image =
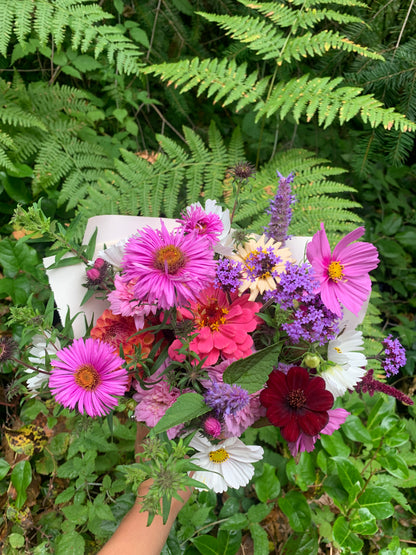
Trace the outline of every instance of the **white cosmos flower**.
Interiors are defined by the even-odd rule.
[[[50,336],[49,332],[45,332],[48,337],[48,340],[44,335],[36,334],[32,339],[33,345],[29,351],[29,355],[28,360],[34,367],[42,365],[44,370],[46,354],[52,356],[56,354],[57,350],[60,350],[60,343],[58,339],[55,340],[53,345],[49,340]],[[35,371],[31,369],[26,369],[26,373],[31,374],[36,374],[27,380],[27,385],[28,389],[36,394],[44,383],[47,383],[49,379],[49,375],[44,373],[35,373]]]
[[[320,374],[326,383],[326,389],[332,393],[336,397],[341,396],[349,389],[353,389],[366,373],[365,367],[367,363],[366,357],[363,353],[359,352],[364,350],[363,343],[362,332],[349,330],[345,330],[334,340],[328,342],[328,360],[336,364],[325,370]]]
[[[198,451],[192,458],[192,460],[207,471],[195,471],[193,478],[205,484],[216,493],[221,493],[227,490],[228,487],[236,489],[243,486],[246,486],[253,476],[254,470],[252,463],[256,462],[262,459],[263,455],[263,448],[259,446],[247,446],[239,439],[235,437],[229,438],[215,445],[199,433],[197,433],[191,441],[189,445]]]
[[[97,258],[101,258],[118,270],[122,268],[122,261],[124,254],[124,249],[127,239],[119,241],[113,245],[109,247],[104,250],[100,250],[97,254]]]

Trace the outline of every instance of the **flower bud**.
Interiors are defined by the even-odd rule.
[[[96,281],[96,280],[100,279],[100,274],[99,270],[95,268],[90,268],[92,269],[87,270],[86,274],[87,274],[88,279],[92,281]]]
[[[303,361],[306,366],[310,368],[318,368],[320,364],[320,358],[318,355],[314,354],[307,353],[304,358]]]
[[[211,416],[210,416],[205,420],[204,424],[204,428],[205,432],[214,438],[218,438],[221,434],[221,423],[215,418]]]

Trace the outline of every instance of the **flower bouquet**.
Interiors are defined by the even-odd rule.
[[[154,482],[142,508],[167,516],[170,501],[179,489],[191,485],[219,493],[249,484],[254,472],[254,463],[262,459],[263,447],[244,443],[242,437],[249,427],[275,426],[292,456],[312,451],[319,437],[332,434],[343,425],[350,413],[340,406],[346,392],[385,392],[411,404],[411,400],[368,372],[362,332],[355,329],[363,322],[371,290],[370,272],[379,262],[376,248],[368,242],[357,241],[365,234],[362,226],[349,233],[331,250],[323,222],[313,237],[288,237],[293,197],[291,190],[292,175],[284,177],[278,173],[279,186],[269,208],[270,223],[265,229],[249,235],[232,227],[233,214],[213,200],[188,206],[175,220],[121,216],[99,216],[90,220],[84,237],[85,248],[82,257],[67,258],[61,254],[44,261],[62,321],[72,339],[38,343],[36,348],[47,355],[51,370],[30,377],[29,388],[48,387],[57,403],[93,418],[109,416],[116,406],[150,428],[149,438],[143,442],[141,460],[122,469],[134,487],[150,476]],[[388,336],[378,356],[386,376],[396,373],[406,360],[400,342]]]

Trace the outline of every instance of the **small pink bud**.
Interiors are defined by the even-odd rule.
[[[214,438],[218,438],[221,434],[221,423],[215,418],[211,416],[205,420],[204,425],[205,432],[210,435]]]
[[[98,269],[98,270],[102,268],[105,264],[105,261],[101,258],[97,258],[94,263],[94,268]]]
[[[87,274],[88,279],[92,281],[96,281],[96,280],[100,279],[100,274],[99,270],[95,268],[90,268],[92,269],[87,270],[86,274]]]

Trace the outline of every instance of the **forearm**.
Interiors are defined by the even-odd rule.
[[[178,492],[184,501],[182,502],[172,499],[171,509],[166,524],[163,524],[162,516],[156,516],[150,526],[147,526],[148,512],[140,512],[141,506],[141,497],[147,490],[147,485],[144,484],[139,490],[137,499],[134,505],[127,514],[114,534],[107,543],[100,551],[98,555],[159,555],[166,541],[173,523],[178,513],[190,496],[190,490]]]

